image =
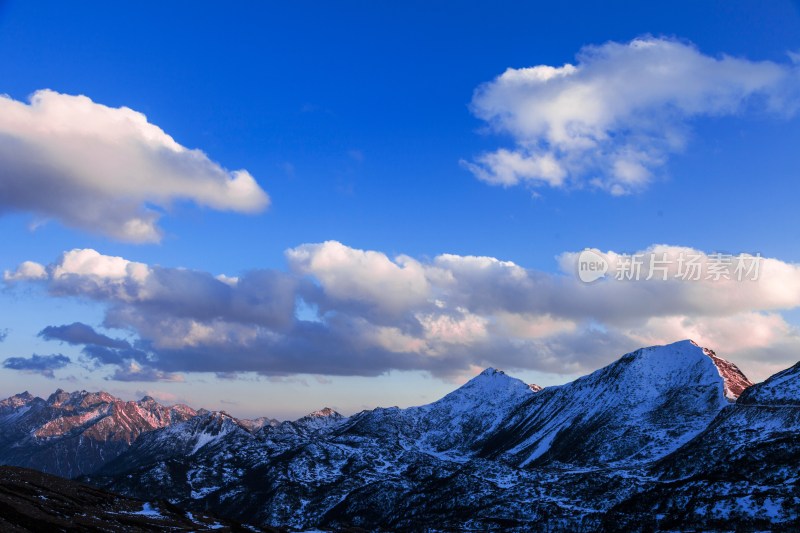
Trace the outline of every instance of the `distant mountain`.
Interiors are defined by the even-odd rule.
[[[399,445],[404,450],[412,449],[434,456],[442,455],[458,461],[475,454],[479,450],[502,429],[501,425],[508,416],[538,394],[527,384],[496,369],[488,368],[461,387],[438,401],[421,407],[382,409],[363,412],[352,417],[339,433],[343,437],[367,437],[378,440],[383,447],[394,447]]]
[[[72,481],[32,470],[15,467],[0,466],[0,530],[9,533],[33,531],[93,531],[116,532],[173,531],[259,531],[260,529],[242,526],[201,513],[184,511],[166,502],[153,500],[141,501],[113,494]]]
[[[146,395],[141,401],[123,401],[105,392],[93,393],[84,391],[69,393],[59,389],[46,400],[22,393],[0,402],[0,463],[32,468],[65,477],[71,477],[92,472],[127,449],[141,434],[191,419],[197,412],[184,405],[165,407]]]
[[[278,420],[266,417],[259,417],[254,419],[238,419],[238,424],[246,429],[250,432],[254,432],[260,429],[265,426],[273,426],[281,424]]]
[[[238,420],[225,413],[205,411],[141,434],[121,452],[104,462],[83,480],[140,499],[156,493],[176,505],[249,523],[296,528],[432,531],[471,530],[532,531],[668,530],[797,529],[800,525],[800,493],[796,482],[800,457],[800,364],[754,387],[736,366],[688,340],[669,345],[640,349],[595,372],[565,385],[540,389],[490,368],[435,403],[411,408],[380,408],[345,417],[327,408],[292,422]],[[0,425],[6,416],[12,426],[36,400],[21,395],[0,403]]]

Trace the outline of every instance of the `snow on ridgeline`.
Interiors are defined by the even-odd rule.
[[[800,405],[800,362],[791,367],[770,377],[764,382],[745,390],[738,399],[737,403],[744,405],[752,404],[767,405],[779,405],[796,406]]]
[[[139,436],[153,432],[172,436],[174,444],[183,443],[182,453],[191,455],[219,441],[247,441],[248,434],[286,447],[294,434],[313,441],[333,433],[361,434],[373,438],[397,438],[407,447],[461,462],[477,454],[506,456],[511,462],[526,465],[545,460],[579,464],[610,461],[647,461],[662,455],[692,436],[751,383],[735,366],[689,340],[668,345],[637,350],[606,367],[566,385],[544,388],[531,385],[489,367],[464,385],[432,404],[404,409],[394,408],[366,411],[348,418],[327,407],[290,423],[266,418],[247,420],[180,405],[165,408],[148,396],[137,402],[124,402],[106,393],[56,391],[46,401],[25,393],[0,401],[0,422],[6,442],[0,442],[0,459],[24,466],[38,466],[56,474],[75,476],[97,468],[127,450]],[[56,442],[60,456],[81,457],[80,446],[91,446],[95,455],[63,472],[64,461],[48,461],[48,452],[40,445]],[[569,444],[567,435],[577,440]]]
[[[736,367],[690,340],[685,340],[668,345],[645,348],[629,353],[607,366],[565,385],[549,387],[537,393],[503,425],[517,429],[513,433],[488,443],[490,453],[506,454],[522,466],[546,463],[555,463],[571,465],[640,464],[662,457],[698,434],[726,406],[749,381]]]

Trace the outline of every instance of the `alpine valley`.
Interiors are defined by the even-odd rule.
[[[45,400],[23,392],[0,402],[0,463],[35,469],[157,505],[246,524],[290,530],[449,531],[671,531],[682,530],[725,531],[800,530],[800,363],[754,386],[737,367],[687,339],[674,344],[640,349],[593,373],[567,384],[541,389],[490,368],[447,396],[429,405],[407,408],[380,408],[346,417],[326,408],[289,423],[269,419],[239,420],[223,412],[198,411],[183,405],[164,407],[148,396],[137,402],[125,402],[105,393],[57,391]]]

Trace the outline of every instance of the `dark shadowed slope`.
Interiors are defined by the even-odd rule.
[[[262,531],[257,528],[240,526],[227,521],[222,521],[202,513],[184,511],[163,501],[152,501],[146,502],[117,495],[58,477],[27,469],[3,466],[0,470],[0,531],[6,533],[30,531],[43,532],[76,531],[138,532],[145,531]]]

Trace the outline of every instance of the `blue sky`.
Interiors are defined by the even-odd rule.
[[[757,380],[797,359],[795,265],[799,262],[797,213],[800,123],[797,118],[800,9],[797,2],[564,3],[413,3],[391,6],[368,2],[208,5],[188,3],[122,5],[0,2],[0,94],[27,108],[35,91],[50,89],[52,106],[72,106],[71,96],[87,96],[89,113],[128,107],[187,149],[201,149],[207,159],[172,162],[185,172],[168,192],[165,180],[137,188],[142,174],[166,164],[159,156],[114,175],[99,172],[90,185],[61,190],[66,174],[78,181],[84,152],[75,151],[76,169],[60,172],[55,154],[39,188],[28,175],[35,157],[10,148],[26,125],[8,119],[0,178],[12,184],[0,206],[0,230],[4,236],[1,270],[10,272],[0,299],[1,359],[64,354],[74,362],[57,368],[0,369],[0,391],[47,393],[56,388],[107,389],[128,399],[144,391],[238,414],[293,417],[329,403],[347,413],[377,405],[409,405],[434,399],[490,363],[542,384],[562,383],[644,343],[693,333],[730,358]],[[561,287],[571,279],[556,258],[586,248],[629,254],[663,244],[704,252],[757,253],[774,261],[774,276],[755,287],[691,287],[674,308],[662,309],[673,289],[644,284],[639,294],[658,311],[636,322],[619,309],[634,305],[626,288],[599,296],[585,288]],[[145,302],[151,288],[127,300],[78,278],[103,274],[74,273],[69,287],[53,279],[63,254],[75,248],[146,265],[171,279],[169,293]],[[562,110],[591,132],[554,137],[563,115],[540,118],[558,107],[544,84],[512,89],[501,76],[507,68],[579,66],[556,91],[562,96],[582,84],[612,116],[602,120],[572,106]],[[292,327],[279,317],[242,319],[238,309],[215,306],[202,318],[184,310],[228,290],[214,286],[213,276],[264,272],[276,279],[233,292],[266,301],[303,302],[293,311],[304,327]],[[86,355],[86,344],[36,336],[43,328],[79,322],[112,339],[123,339],[142,353],[109,365]],[[548,154],[556,158],[564,175],[514,175],[506,186],[494,185],[468,168],[503,149],[530,165]],[[147,213],[160,213],[158,237],[137,240],[113,223],[116,202],[132,201]],[[33,151],[83,141],[74,114],[59,138],[26,132]],[[140,319],[151,314],[179,329],[190,319],[203,338],[169,346],[170,332]],[[633,153],[640,176],[615,192],[617,155]],[[275,362],[261,365],[259,354],[277,347],[248,341],[250,335],[288,338]],[[702,66],[660,81],[641,66],[664,60],[671,66]],[[229,195],[223,185],[243,168],[254,181],[238,180],[248,198]],[[45,266],[47,278],[12,276],[25,260]],[[138,364],[140,381],[107,379],[130,361]],[[634,40],[654,43],[663,53],[640,63]],[[326,347],[348,332],[361,341],[326,354]],[[510,262],[527,273],[526,287],[513,288]],[[468,255],[497,259],[489,267],[464,260]],[[614,87],[612,72],[625,72],[631,83]],[[26,118],[50,126],[56,112]],[[99,150],[86,140],[86,169]],[[638,107],[615,96],[647,96]],[[126,129],[117,144],[142,141]],[[707,298],[717,304],[713,312],[696,302]],[[206,275],[184,280],[181,268]],[[443,266],[442,253],[462,258]],[[589,150],[576,147],[588,138],[595,143]],[[524,304],[511,297],[533,291]],[[741,331],[747,346],[726,332]],[[117,123],[85,121],[102,129]],[[551,299],[525,306],[546,292]],[[241,361],[230,354],[252,351]]]

